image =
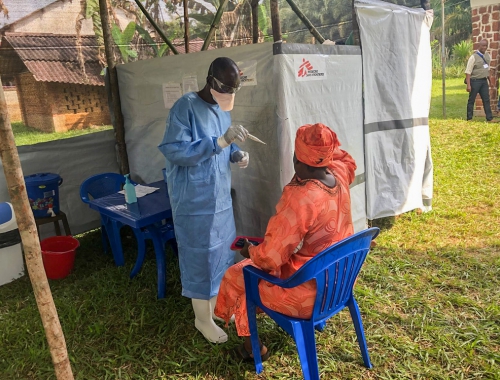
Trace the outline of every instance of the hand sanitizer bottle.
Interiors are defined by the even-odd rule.
[[[125,177],[126,181],[124,187],[125,199],[127,204],[137,203],[137,198],[135,189],[134,185],[130,182],[129,174],[128,173]]]

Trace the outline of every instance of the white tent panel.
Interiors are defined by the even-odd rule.
[[[430,40],[430,27],[432,23],[432,11],[413,9],[376,0],[362,0],[355,2],[363,51],[363,65],[365,112],[365,145],[367,184],[367,218],[373,219],[400,214],[418,208],[428,211],[431,207],[432,193],[432,164],[428,122],[431,94],[432,78]]]
[[[361,85],[361,61],[359,48],[328,46],[255,44],[178,56],[170,56],[118,66],[119,85],[126,130],[126,140],[130,166],[134,178],[147,182],[159,180],[165,160],[156,147],[162,139],[169,110],[165,104],[162,90],[165,85],[182,87],[183,77],[195,76],[199,89],[204,86],[210,63],[219,56],[227,56],[244,68],[244,75],[250,77],[236,96],[235,107],[231,113],[233,124],[242,124],[253,134],[268,144],[264,145],[250,140],[238,145],[250,153],[250,166],[243,170],[233,166],[233,202],[238,233],[260,236],[264,233],[269,218],[273,215],[283,187],[292,178],[293,172],[292,160],[295,131],[301,124],[320,122],[330,126],[339,136],[344,148],[352,154],[358,163],[357,189],[353,189],[356,230],[366,227],[365,210]],[[294,55],[303,55],[305,48],[309,57],[317,57],[325,62],[326,78],[321,80],[306,81],[295,81]]]

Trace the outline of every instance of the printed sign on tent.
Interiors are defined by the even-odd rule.
[[[181,85],[178,83],[164,83],[162,86],[163,97],[164,101],[164,106],[167,110],[168,109],[172,108],[173,104],[182,96],[182,92]]]
[[[326,66],[325,57],[321,56],[313,55],[294,55],[294,73],[296,81],[301,81],[322,80],[326,79]]]
[[[240,62],[236,64],[242,73],[240,77],[242,86],[257,86],[257,60],[249,60],[251,61]]]
[[[195,75],[187,75],[183,77],[183,93],[185,94],[189,92],[198,92],[199,90],[197,76]]]

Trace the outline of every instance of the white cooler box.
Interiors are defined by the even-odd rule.
[[[13,209],[11,204],[7,202],[5,203],[0,203],[0,286],[8,283],[24,275],[24,266],[21,245],[21,241]]]

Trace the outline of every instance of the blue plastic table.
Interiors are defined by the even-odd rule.
[[[116,265],[120,266],[124,266],[124,259],[119,229],[116,222],[120,222],[131,227],[136,232],[142,230],[147,229],[152,238],[156,255],[158,274],[158,297],[163,299],[165,290],[165,276],[166,267],[164,249],[161,233],[161,222],[166,219],[172,218],[172,213],[167,191],[167,187],[165,181],[158,181],[145,186],[160,188],[155,192],[136,199],[139,201],[131,205],[127,205],[123,194],[116,193],[101,198],[90,200],[89,207],[97,211],[101,214]]]

